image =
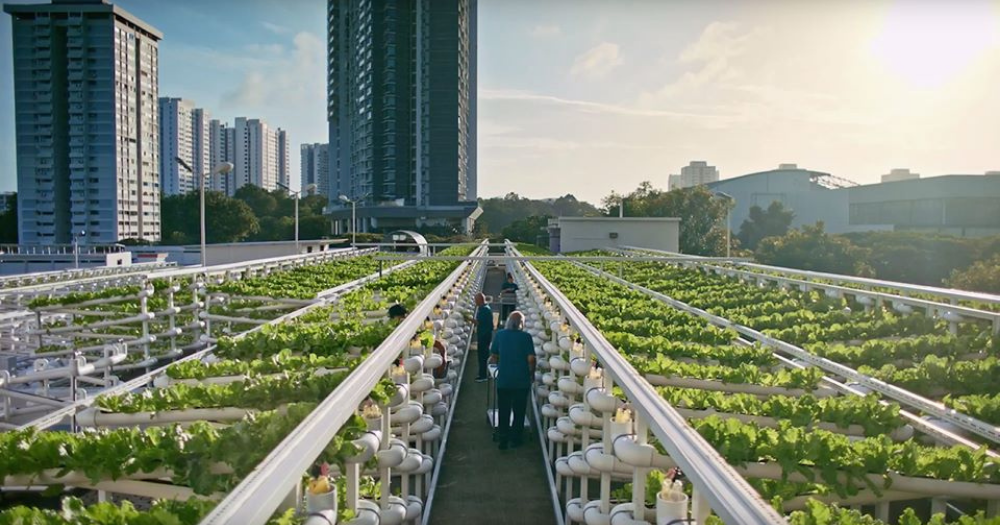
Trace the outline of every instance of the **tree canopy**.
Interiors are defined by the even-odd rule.
[[[806,225],[800,229],[793,229],[787,235],[780,237],[768,237],[761,241],[756,252],[756,259],[761,263],[800,269],[854,275],[870,276],[873,272],[865,263],[867,254],[865,249],[855,246],[845,238],[825,233],[822,221],[812,225]]]
[[[706,188],[702,186],[666,191],[655,189],[649,181],[642,183],[637,189],[622,197],[614,193],[602,200],[606,216],[619,216],[619,202],[624,198],[624,215],[631,217],[680,217],[679,246],[682,253],[694,255],[713,256],[725,255],[726,249],[726,214],[732,202],[718,198]]]
[[[502,197],[497,197],[479,200],[479,204],[483,211],[482,215],[476,220],[476,232],[484,235],[490,233],[499,233],[516,221],[521,220],[534,216],[600,216],[600,211],[592,204],[579,200],[571,193],[554,199],[540,200],[523,197],[513,191]]]
[[[228,197],[220,192],[208,191],[205,195],[206,239],[208,243],[223,243],[243,241],[260,230],[260,225],[251,208],[243,201]],[[195,191],[161,198],[161,220],[162,244],[193,244],[200,241],[200,192]]]
[[[738,238],[742,247],[752,250],[756,249],[762,239],[769,237],[786,235],[795,216],[793,211],[785,208],[781,201],[773,201],[766,210],[757,205],[752,206],[749,211],[749,218],[744,221],[740,227]]]
[[[996,255],[990,259],[978,261],[965,270],[957,270],[946,280],[946,284],[955,288],[988,293],[1000,294],[1000,255]]]

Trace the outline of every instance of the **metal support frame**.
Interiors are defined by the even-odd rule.
[[[279,317],[245,332],[235,335],[234,339],[240,339],[260,330],[269,325],[279,324],[301,316],[331,301],[337,296],[364,284],[376,278],[377,274],[372,274],[350,282],[339,285],[323,292],[325,300],[316,302]],[[78,411],[88,407],[96,401],[96,396],[91,396],[75,401],[67,406],[20,426],[21,429],[33,427],[40,429],[44,429],[58,424],[66,418],[75,415]],[[119,395],[142,387],[152,382],[155,377],[164,373],[170,364],[168,364],[148,372],[127,382],[116,385],[101,392],[102,395]],[[215,349],[215,345],[211,345],[177,361],[172,364],[200,359]],[[196,289],[192,300],[197,303],[199,299],[199,295]],[[404,265],[400,265],[385,271],[390,272],[400,269]],[[197,288],[197,282],[191,285]]]
[[[751,328],[733,322],[725,318],[691,306],[661,293],[614,276],[593,267],[577,263],[577,265],[597,275],[645,294],[678,309],[706,320],[719,327],[733,329],[741,335],[766,346],[791,355],[837,376],[847,379],[902,403],[915,408],[967,430],[996,443],[1000,443],[1000,428],[949,408],[942,404],[882,381],[860,373],[854,369],[828,359],[817,356],[799,347],[771,337]]]
[[[308,416],[203,520],[203,525],[238,523],[249,525],[266,523],[284,498],[284,494],[273,488],[293,486],[335,435],[385,373],[386,369],[409,345],[412,336],[422,325],[425,318],[431,314],[441,295],[445,294],[470,265],[464,261],[417,306],[383,342]],[[388,483],[383,483],[383,489],[388,490]]]
[[[527,261],[523,266],[577,331],[614,381],[632,401],[633,408],[647,423],[667,452],[688,475],[694,488],[707,499],[714,511],[727,523],[784,524],[786,520],[766,503],[741,475],[734,470],[717,451],[690,427],[682,416],[662,399],[648,382],[644,381],[634,369],[572,303],[569,299]],[[511,246],[515,259],[518,252]]]

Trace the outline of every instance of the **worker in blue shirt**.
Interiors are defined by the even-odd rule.
[[[499,449],[504,450],[511,446],[515,448],[521,445],[524,421],[528,396],[534,378],[536,359],[533,340],[530,334],[523,331],[524,315],[519,311],[513,311],[505,322],[505,328],[496,333],[492,344],[490,361],[498,363],[496,383],[497,391]],[[513,426],[510,418],[513,412]]]
[[[485,303],[485,297],[482,293],[478,293],[475,298],[477,307],[476,316],[477,346],[477,354],[479,367],[476,382],[486,382],[488,379],[488,362],[490,345],[492,340],[494,325],[493,313],[491,307]]]

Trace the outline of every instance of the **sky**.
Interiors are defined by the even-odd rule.
[[[595,203],[613,191],[628,192],[647,179],[659,188],[692,159],[718,166],[723,179],[774,168],[780,163],[792,163],[862,183],[872,183],[894,168],[908,168],[925,176],[1000,171],[1000,0],[756,0],[479,0],[478,165],[480,195],[488,197],[514,192],[537,199],[570,193]],[[162,30],[160,96],[188,97],[220,118],[260,117],[289,131],[292,143],[326,142],[325,97],[325,0],[119,0],[118,4]],[[14,189],[13,109],[9,15],[0,18],[0,190]],[[291,148],[293,187],[298,181],[298,147]]]

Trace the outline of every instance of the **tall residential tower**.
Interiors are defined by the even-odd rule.
[[[468,229],[478,210],[476,202],[476,0],[328,0],[328,92],[330,207],[336,228],[344,232],[352,211],[337,198],[342,194],[358,202],[359,230],[371,230],[419,226],[446,226]]]
[[[160,240],[160,194],[157,108],[159,31],[119,7],[100,0],[54,0],[48,4],[5,4],[4,9],[12,18],[20,241],[25,244],[48,244],[71,243],[75,237],[84,243],[113,243],[123,239]]]
[[[329,196],[329,149],[328,144],[312,143],[314,144],[302,144],[300,151],[300,184],[303,189],[312,184],[316,185],[315,189],[305,193]]]

